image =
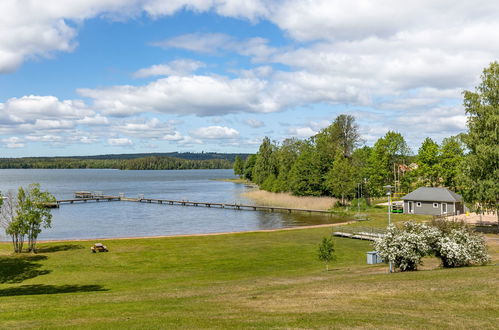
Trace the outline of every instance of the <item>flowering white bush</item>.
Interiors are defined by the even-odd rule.
[[[486,246],[483,236],[470,230],[465,224],[438,224],[431,226],[413,222],[406,222],[402,228],[398,228],[393,225],[388,227],[385,236],[376,240],[374,246],[382,259],[386,262],[392,262],[394,266],[402,271],[416,270],[418,265],[422,264],[421,259],[425,256],[433,254],[441,258],[443,267],[458,267],[476,264],[486,264],[489,260]]]
[[[486,264],[489,260],[486,245],[482,235],[469,231],[464,228],[450,230],[450,234],[443,235],[436,240],[434,248],[437,256],[441,258],[443,267],[459,267],[477,264]]]
[[[376,240],[374,245],[380,256],[386,262],[391,261],[395,267],[403,271],[416,270],[418,265],[421,264],[421,258],[433,252],[427,236],[430,234],[431,230],[427,225],[410,222],[406,222],[402,230],[392,225],[388,227],[385,236]]]

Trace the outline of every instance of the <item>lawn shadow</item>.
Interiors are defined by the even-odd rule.
[[[37,255],[18,255],[20,256],[4,257],[0,257],[0,283],[19,283],[25,280],[33,278],[38,276],[47,274],[51,272],[50,270],[43,270],[39,269],[42,265],[36,262],[47,259],[47,256]]]
[[[11,296],[31,295],[52,294],[69,293],[84,292],[109,291],[100,285],[53,285],[35,284],[33,285],[25,285],[3,289],[0,289],[0,297]]]
[[[65,244],[63,245],[58,245],[43,247],[37,248],[36,252],[39,253],[50,253],[62,251],[67,251],[71,250],[84,249],[84,246],[79,244]]]

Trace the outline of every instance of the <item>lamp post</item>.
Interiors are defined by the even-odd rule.
[[[391,223],[391,194],[392,186],[390,185],[384,186],[385,190],[386,188],[388,199],[388,224],[390,227]],[[390,273],[393,272],[392,262],[390,260],[389,265],[389,271]]]
[[[358,183],[357,186],[357,212],[359,215],[360,211],[360,199],[362,194],[361,191],[361,183]]]

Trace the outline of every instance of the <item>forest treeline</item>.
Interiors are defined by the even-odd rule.
[[[406,193],[420,186],[447,187],[463,195],[464,199],[472,209],[481,212],[491,212],[497,215],[499,228],[499,64],[496,60],[483,70],[480,84],[472,91],[463,91],[463,103],[467,116],[467,131],[458,135],[445,138],[440,144],[427,137],[418,148],[417,153],[412,153],[401,133],[390,131],[376,141],[372,147],[362,145],[358,127],[353,116],[343,114],[337,117],[332,124],[308,139],[301,140],[294,138],[287,139],[280,143],[271,141],[268,137],[264,138],[257,154],[249,156],[244,162],[240,157],[235,157],[234,170],[236,174],[259,185],[261,189],[276,192],[290,192],[296,195],[329,196],[340,198],[343,203],[356,196],[369,197],[385,196],[384,186],[389,185],[394,186],[395,192]]]
[[[203,159],[185,159],[173,157],[157,156],[142,157],[130,159],[118,158],[103,159],[79,157],[79,158],[44,157],[26,158],[6,158],[0,159],[0,168],[5,169],[68,169],[109,169],[132,170],[162,170],[185,169],[227,169],[232,168],[233,161],[221,158]]]
[[[412,153],[401,133],[390,131],[376,141],[372,147],[362,145],[358,127],[353,116],[342,114],[337,117],[331,125],[323,129],[316,135],[304,140],[293,138],[286,139],[280,144],[265,137],[257,154],[248,157],[244,163],[241,158],[236,158],[234,165],[235,173],[259,185],[261,189],[274,192],[290,192],[296,195],[331,196],[339,198],[344,202],[355,197],[363,190],[364,196],[377,197],[385,195],[384,185],[393,185],[396,192],[408,192],[420,186],[444,186],[460,191],[459,170],[465,154],[461,136],[455,136],[444,139],[441,146],[430,138],[425,138],[416,155]]]

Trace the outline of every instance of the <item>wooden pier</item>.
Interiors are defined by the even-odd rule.
[[[103,197],[98,197],[78,198],[70,199],[56,200],[56,202],[51,204],[58,204],[56,205],[65,204],[82,203],[91,202],[112,201],[120,201],[121,199],[120,197],[116,196],[101,196]]]
[[[215,208],[226,208],[240,210],[264,211],[277,212],[289,212],[287,213],[296,212],[316,213],[327,214],[331,214],[331,212],[324,210],[294,208],[271,206],[247,205],[246,204],[228,203],[202,202],[179,200],[153,199],[149,198],[136,199],[137,202],[148,203],[152,203],[174,205],[187,206]]]
[[[200,207],[229,209],[240,210],[262,211],[275,212],[287,212],[289,213],[296,212],[322,214],[333,214],[329,211],[324,210],[308,209],[294,208],[271,206],[249,205],[245,204],[231,203],[201,202],[194,201],[161,199],[149,198],[128,198],[124,196],[106,196],[102,195],[97,197],[83,197],[59,200],[46,207],[58,207],[62,204],[84,203],[91,202],[100,202],[121,201],[145,203],[152,203],[159,204],[183,206]]]

